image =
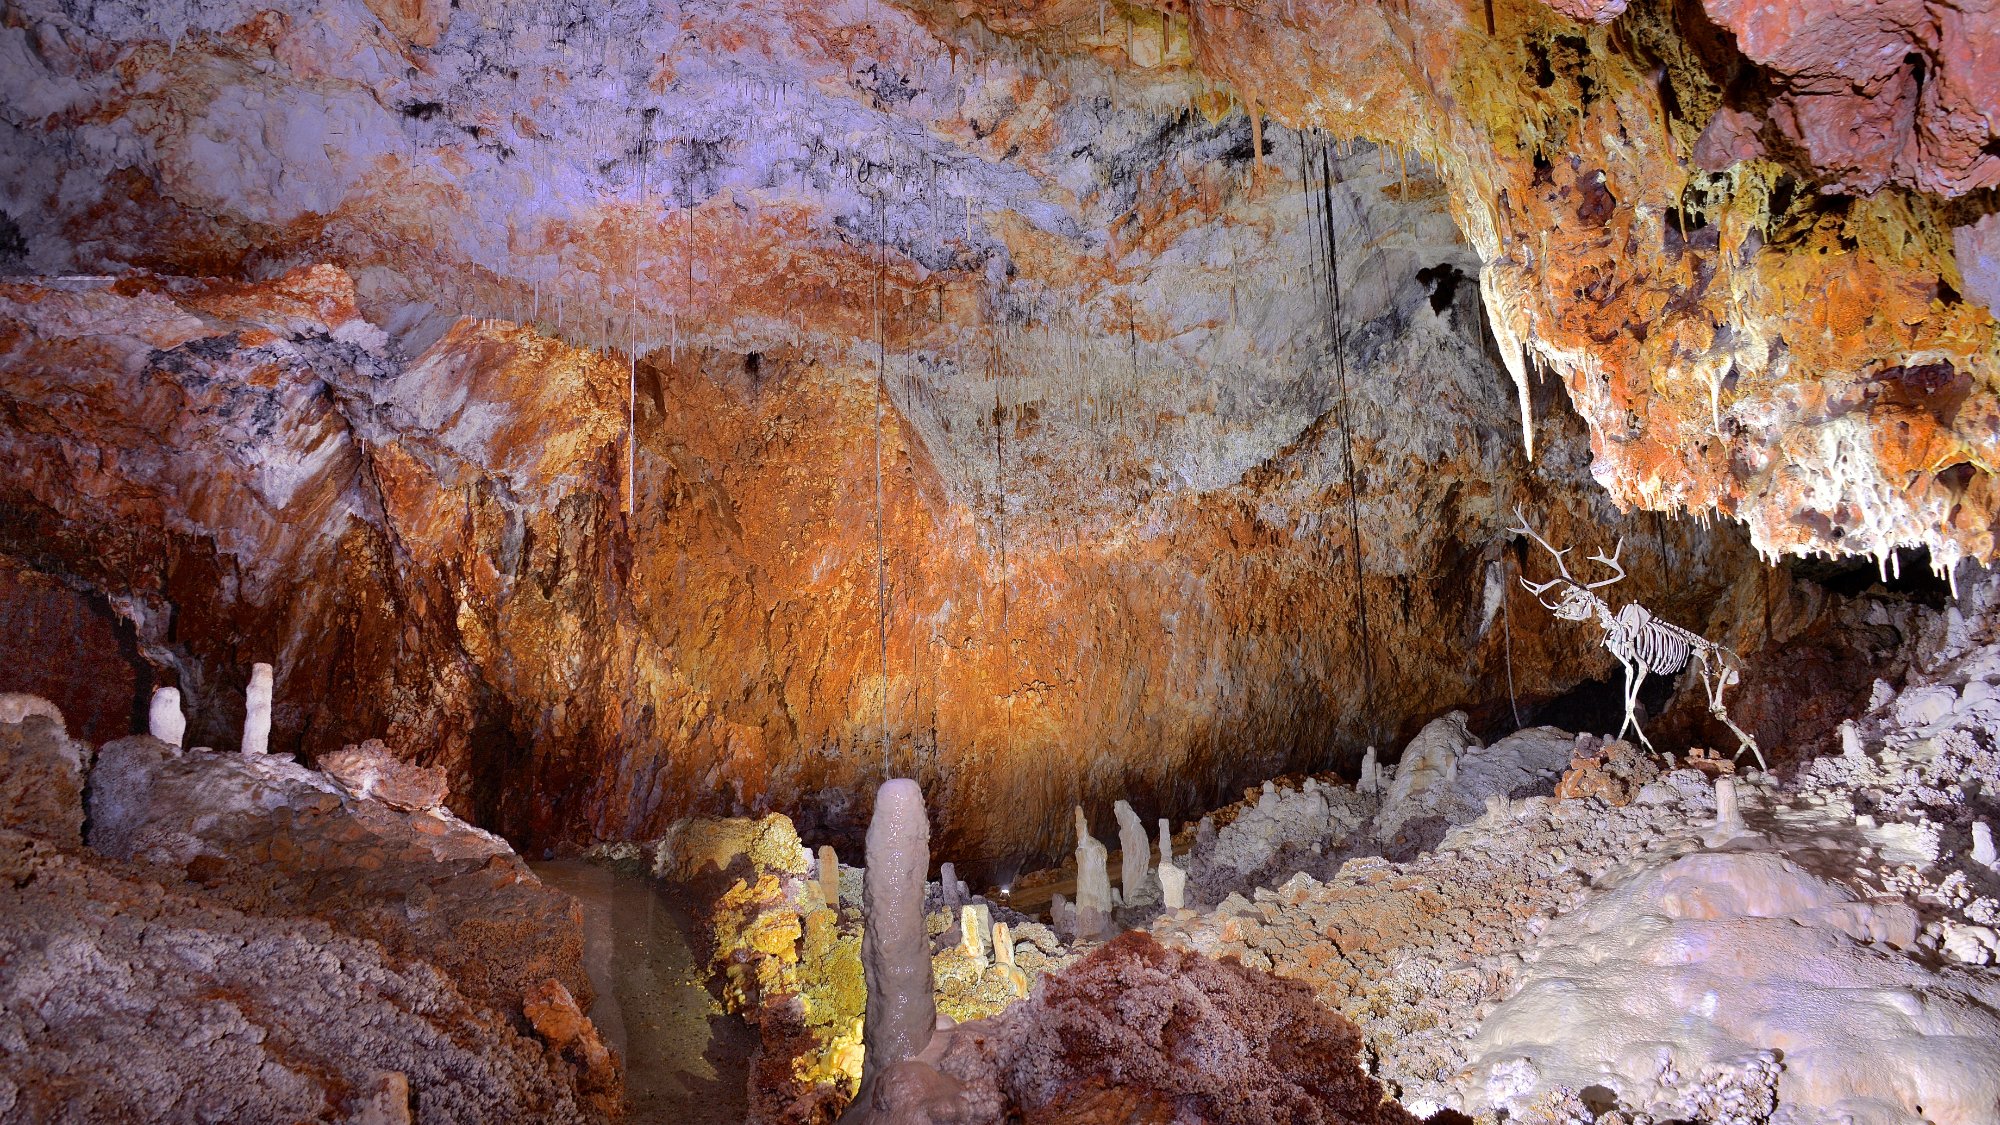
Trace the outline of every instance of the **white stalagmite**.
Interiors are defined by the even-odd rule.
[[[1857,726],[1852,719],[1841,722],[1839,729],[1843,757],[1850,760],[1857,760],[1865,757],[1863,744]]]
[[[1162,902],[1165,909],[1177,910],[1185,908],[1185,889],[1187,873],[1174,864],[1163,862],[1157,870],[1162,890]]]
[[[1749,832],[1741,815],[1734,777],[1725,775],[1715,778],[1714,788],[1717,811],[1716,823],[1705,833],[1705,843],[1714,848]]]
[[[1971,857],[1975,863],[2000,871],[2000,852],[1996,852],[1995,840],[1990,825],[1983,821],[1975,821],[1972,826],[1972,848]]]
[[[1367,747],[1360,769],[1355,788],[1359,794],[1374,794],[1380,791],[1379,767],[1376,747],[1371,745]]]
[[[1120,885],[1125,903],[1131,904],[1142,896],[1147,883],[1150,846],[1141,820],[1128,802],[1119,799],[1114,806],[1114,813],[1118,822],[1121,851],[1121,870]]]
[[[929,945],[924,922],[924,895],[929,862],[928,823],[920,788],[913,779],[891,779],[880,787],[867,835],[863,898],[862,958],[866,988],[863,1077],[864,1084],[891,1065],[916,1056],[928,1045],[937,1025]]]
[[[181,708],[180,694],[178,688],[162,686],[155,689],[149,705],[148,722],[149,735],[160,741],[175,746],[182,746],[187,723]]]
[[[1076,849],[1078,877],[1075,932],[1078,939],[1095,939],[1101,936],[1109,920],[1111,896],[1108,872],[1108,852],[1105,846],[1090,835],[1085,814],[1080,807],[1075,811],[1078,837]]]
[[[1172,849],[1172,837],[1169,819],[1163,817],[1158,819],[1158,835],[1161,864],[1171,864],[1174,860]]]
[[[246,695],[246,713],[240,750],[245,754],[267,754],[272,720],[272,706],[274,682],[273,668],[270,664],[261,662],[254,664]]]

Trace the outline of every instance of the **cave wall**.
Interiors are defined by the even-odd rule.
[[[232,745],[246,665],[267,658],[279,665],[276,748],[313,755],[371,735],[450,771],[458,807],[535,844],[646,836],[685,812],[786,808],[837,839],[866,816],[854,796],[890,772],[923,778],[954,849],[1003,861],[1065,846],[1064,808],[1132,796],[1150,811],[1182,815],[1272,772],[1338,764],[1452,706],[1472,706],[1502,724],[1509,673],[1528,707],[1610,667],[1585,630],[1556,626],[1510,579],[1529,558],[1504,530],[1519,505],[1558,541],[1598,542],[1622,531],[1632,595],[1751,649],[1764,639],[1741,622],[1814,611],[1755,565],[1742,538],[1619,516],[1586,477],[1584,433],[1548,398],[1541,459],[1529,465],[1511,433],[1512,393],[1484,350],[1471,286],[1445,294],[1410,266],[1433,255],[1377,251],[1371,261],[1402,282],[1348,338],[1360,504],[1350,513],[1339,426],[1329,412],[1274,431],[1263,404],[1218,395],[1216,426],[1270,443],[1241,476],[1199,489],[1158,471],[1159,456],[1191,456],[1162,425],[1159,394],[1104,401],[1094,432],[1124,441],[1128,459],[1079,464],[1062,455],[1084,407],[1049,393],[1007,405],[1020,384],[997,372],[965,393],[1003,405],[951,421],[949,384],[928,390],[805,351],[658,353],[633,366],[505,323],[463,319],[412,358],[363,318],[344,270],[310,266],[269,282],[26,282],[0,287],[7,351],[5,553],[111,597],[135,626],[139,650],[189,697],[194,742]],[[1091,488],[1123,488],[1124,515],[1088,504]],[[1363,597],[1352,584],[1352,514],[1362,530]],[[637,419],[633,491],[625,491],[627,411]],[[994,363],[1050,347],[1001,337]],[[877,410],[882,420],[879,554],[875,471]]]
[[[1529,1],[1227,5],[533,4],[12,3],[0,25],[0,266],[25,277],[4,289],[5,553],[116,605],[153,670],[188,690],[198,738],[227,746],[249,661],[278,657],[281,745],[312,753],[372,734],[450,770],[462,809],[533,843],[644,835],[686,809],[795,808],[810,830],[860,824],[853,794],[891,770],[924,778],[951,846],[992,858],[1062,847],[1068,803],[1181,813],[1273,771],[1341,761],[1453,705],[1499,721],[1506,683],[1531,702],[1610,671],[1586,630],[1555,626],[1507,580],[1531,560],[1505,530],[1516,504],[1560,543],[1628,541],[1626,596],[1747,650],[1809,622],[1816,604],[1750,554],[1929,546],[1939,561],[1989,556],[1995,322],[1983,282],[1993,208],[1983,148],[1835,157],[1797,127],[1812,67],[1690,4],[1556,12]],[[1941,46],[1925,96],[1985,97]],[[1749,530],[1621,513],[1618,508],[1731,515]]]

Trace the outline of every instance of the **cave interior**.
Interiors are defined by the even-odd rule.
[[[541,0],[0,0],[0,1120],[30,1122],[1286,1123],[1992,1125],[2000,1115],[2000,171],[2000,4],[1975,0]]]

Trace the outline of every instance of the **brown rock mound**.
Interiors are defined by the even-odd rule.
[[[1635,799],[1640,789],[1660,775],[1660,768],[1651,757],[1629,742],[1615,739],[1594,746],[1595,739],[1579,739],[1577,752],[1555,791],[1557,799],[1601,798],[1614,807],[1624,807]]]
[[[89,758],[89,746],[66,737],[60,718],[52,720],[42,713],[33,713],[16,722],[0,722],[0,825],[72,847],[81,844],[83,823],[81,774]]]
[[[354,798],[321,774],[280,756],[176,749],[145,735],[107,743],[89,782],[90,846],[110,856],[168,866],[210,889],[222,903],[259,915],[318,919],[343,932],[379,942],[393,957],[432,963],[452,978],[468,997],[504,1013],[518,1013],[531,987],[553,977],[587,1007],[593,994],[581,966],[581,910],[570,897],[543,885],[503,840],[444,813],[398,811],[377,800]]]
[[[1193,1120],[1214,1124],[1406,1125],[1417,1120],[1385,1097],[1356,1061],[1361,1036],[1348,1022],[1314,1002],[1310,989],[1224,961],[1164,948],[1147,935],[1133,931],[1109,943],[1067,971],[1048,977],[1033,997],[992,1020],[963,1026],[939,1069],[973,1088],[996,1083],[1007,1103],[1036,1125]]]

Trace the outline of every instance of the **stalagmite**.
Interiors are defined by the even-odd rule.
[[[965,883],[957,878],[953,864],[948,862],[940,865],[940,878],[943,901],[947,907],[956,908],[964,904],[969,896]]]
[[[274,674],[271,664],[261,662],[254,664],[246,695],[246,711],[240,752],[246,754],[267,754],[272,718],[272,705]]]
[[[1076,848],[1078,877],[1075,930],[1078,939],[1093,940],[1101,936],[1108,923],[1112,901],[1108,872],[1108,852],[1105,846],[1089,834],[1087,820],[1080,806],[1076,812],[1078,840]]]
[[[1187,873],[1172,863],[1162,862],[1157,871],[1161,887],[1162,897],[1162,905],[1168,910],[1178,910],[1185,908],[1185,890]]]
[[[1128,802],[1121,800],[1115,803],[1114,812],[1119,825],[1119,837],[1121,849],[1121,873],[1120,884],[1125,904],[1130,904],[1140,898],[1145,890],[1148,876],[1150,847],[1142,822]]]
[[[1841,722],[1839,729],[1843,757],[1850,760],[1857,760],[1865,757],[1864,748],[1856,725],[1852,719]]]
[[[1158,819],[1158,834],[1160,854],[1160,863],[1165,864],[1173,863],[1172,842],[1170,823],[1168,818],[1163,817]]]
[[[1971,829],[1972,841],[1971,857],[1974,862],[1992,869],[2000,870],[2000,851],[1996,851],[1994,837],[1990,825],[1983,821],[1975,821]]]
[[[1005,922],[993,923],[992,932],[993,950],[995,963],[994,968],[1002,978],[1008,981],[1017,996],[1026,997],[1029,990],[1027,975],[1015,963],[1014,945],[1009,925]]]
[[[149,734],[154,738],[174,746],[182,746],[187,723],[182,710],[179,690],[174,687],[160,687],[155,689],[149,706],[148,721]]]
[[[1360,769],[1355,788],[1358,793],[1367,794],[1375,794],[1380,792],[1380,771],[1376,748],[1372,745],[1367,747]]]
[[[1742,818],[1738,802],[1735,778],[1726,775],[1715,778],[1714,789],[1717,812],[1715,824],[1704,834],[1705,842],[1713,848],[1748,833],[1748,829]]]
[[[920,788],[913,779],[891,779],[880,787],[867,836],[864,880],[862,958],[867,1000],[864,1019],[864,1083],[891,1065],[919,1054],[929,1042],[936,1026],[929,944],[925,931],[923,902],[929,859],[927,818]]]
[[[1064,895],[1057,893],[1051,897],[1050,908],[1051,926],[1066,940],[1074,941],[1076,937],[1076,923],[1075,910]]]
[[[960,907],[960,929],[961,935],[960,948],[962,952],[976,967],[983,970],[988,963],[986,951],[983,944],[983,931],[980,925],[979,912],[974,906],[968,904]]]
[[[837,853],[830,845],[821,845],[818,850],[818,875],[821,897],[828,907],[838,909],[840,902],[840,874]]]

